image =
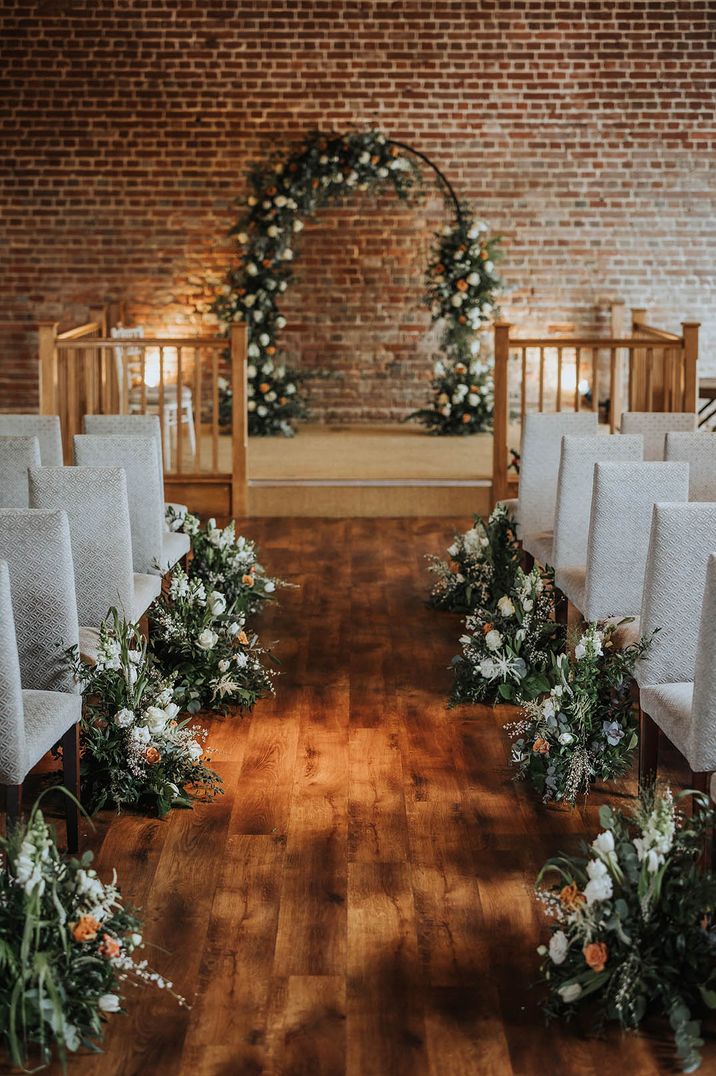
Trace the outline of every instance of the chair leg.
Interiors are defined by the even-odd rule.
[[[75,723],[62,737],[63,781],[66,788],[79,800],[80,796],[80,751],[79,724]],[[66,816],[67,850],[71,853],[76,853],[79,848],[79,811],[76,803],[66,797]]]
[[[535,564],[534,556],[523,549],[522,552],[522,569],[527,575],[531,572]]]
[[[644,712],[640,706],[639,711],[640,729],[638,778],[640,787],[653,783],[656,778],[658,766],[659,728],[649,715]]]
[[[16,824],[20,817],[22,812],[22,784],[16,784],[14,785],[7,785],[5,789],[6,793],[6,835],[11,827]]]
[[[555,588],[554,595],[555,619],[556,623],[562,625],[566,628],[568,621],[568,600],[565,594],[559,590]]]
[[[691,771],[690,783],[689,787],[704,794],[710,802],[710,786],[711,772],[697,772]],[[716,842],[716,833],[712,832],[710,839],[705,839],[701,860],[701,862],[705,870],[711,870],[714,862],[714,845]],[[693,804],[692,811],[694,812],[705,809]]]

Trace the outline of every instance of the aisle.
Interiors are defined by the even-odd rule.
[[[72,1071],[95,1076],[229,1076],[254,1073],[361,1076],[598,1073],[618,1065],[638,1075],[672,1071],[669,1035],[659,1034],[659,1045],[614,1034],[602,1043],[580,1039],[576,1030],[545,1029],[535,989],[539,915],[530,889],[545,857],[596,827],[597,794],[586,811],[547,810],[510,778],[501,712],[473,708],[447,712],[444,699],[459,621],[424,608],[424,552],[442,550],[452,531],[449,520],[261,520],[250,527],[271,569],[299,584],[261,623],[265,639],[279,638],[283,673],[275,702],[261,704],[252,718],[211,722],[214,757],[227,787],[222,801],[158,821],[125,815],[102,821],[92,843],[100,846],[99,867],[116,865],[125,896],[145,908],[148,938],[163,949],[152,958],[193,1004],[188,1012],[161,995],[138,994],[127,1017],[113,1019],[105,1056],[80,1060]],[[710,1045],[703,1072],[715,1056]]]

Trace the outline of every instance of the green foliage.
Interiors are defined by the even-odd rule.
[[[433,607],[450,611],[470,613],[478,608],[493,610],[499,598],[512,590],[520,562],[521,552],[514,531],[514,526],[505,508],[498,504],[486,521],[475,515],[472,528],[463,534],[455,536],[453,543],[448,549],[449,562],[435,556],[429,556],[429,570],[437,577],[428,601]]]
[[[626,1029],[637,1028],[648,1015],[663,1014],[669,1018],[682,1071],[691,1072],[700,1066],[700,1014],[716,1005],[716,949],[712,920],[716,897],[716,877],[700,868],[699,860],[704,840],[710,836],[714,820],[708,798],[697,793],[692,818],[676,809],[670,791],[660,794],[645,790],[632,816],[606,806],[599,811],[604,831],[578,856],[561,855],[549,860],[537,878],[537,893],[552,920],[549,947],[541,946],[543,980],[548,990],[544,1008],[550,1018],[566,1018],[586,1005],[597,1028],[614,1021]]]

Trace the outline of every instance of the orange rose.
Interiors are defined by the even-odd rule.
[[[466,324],[466,319],[464,315],[459,315],[458,320],[459,324]]]
[[[486,635],[492,630],[494,626],[492,622],[488,622],[483,625],[482,630],[483,634]]]
[[[563,887],[559,894],[559,899],[561,903],[567,910],[572,911],[576,909],[587,900],[574,882]]]
[[[545,739],[538,737],[534,742],[532,749],[534,753],[545,754],[549,754],[550,749],[549,744]]]
[[[268,392],[271,386],[267,383],[261,383],[259,386],[259,391],[264,394]]]
[[[245,574],[242,578],[242,583],[251,588],[254,584],[254,577],[250,574]]]
[[[153,765],[158,763],[161,759],[161,755],[157,748],[153,746],[149,746],[146,750],[144,756],[148,764]]]
[[[584,947],[583,953],[586,964],[596,973],[603,972],[608,959],[608,949],[605,943],[598,942],[592,942]]]
[[[375,155],[371,156],[371,164],[375,165],[378,164],[378,163],[380,159],[378,155]]]
[[[276,347],[272,345],[271,345],[265,348],[267,354],[272,355],[276,353]]]
[[[319,180],[317,178],[313,178],[311,181],[311,185],[313,189],[314,189],[318,188],[319,184]]]
[[[462,374],[466,372],[467,371],[467,367],[463,364],[460,363],[456,364],[455,369],[457,373]]]
[[[276,188],[275,186],[268,187],[266,192],[269,196],[273,196],[277,193]]]
[[[462,420],[463,424],[468,424],[471,420],[471,415],[467,413],[463,413]]]
[[[287,402],[287,398],[285,397],[280,397],[279,401],[279,405],[284,407]]]
[[[81,943],[83,942],[92,941],[96,938],[100,925],[98,921],[93,917],[88,915],[83,915],[71,929],[74,940]]]
[[[99,950],[100,954],[108,959],[116,958],[120,955],[121,947],[117,939],[106,934],[104,934]]]
[[[475,385],[471,385],[469,390],[473,393],[475,393],[479,392],[479,388]]]
[[[245,631],[240,631],[238,635],[238,639],[240,644],[245,646],[249,646],[249,640],[247,635]]]
[[[456,286],[459,291],[464,292],[468,290],[468,282],[464,279],[460,279],[456,282]]]
[[[393,157],[397,157],[399,154],[399,149],[397,146],[394,146],[390,147],[390,152]]]
[[[488,251],[484,249],[480,251],[480,256],[483,261],[487,260],[489,256]]]

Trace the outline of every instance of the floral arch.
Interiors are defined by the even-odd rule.
[[[446,178],[426,155],[373,129],[342,134],[312,132],[304,142],[282,154],[276,154],[249,172],[250,193],[230,234],[240,242],[240,262],[231,268],[212,310],[226,330],[231,322],[246,320],[248,328],[249,433],[259,435],[294,434],[294,421],[308,416],[302,387],[307,375],[285,364],[277,340],[286,323],[279,304],[293,277],[295,246],[305,221],[323,207],[345,197],[347,192],[390,189],[403,201],[419,195],[423,176],[418,160],[428,164],[441,180],[452,219],[435,237],[426,272],[425,302],[429,305],[433,321],[443,321],[443,359],[435,364],[431,401],[413,415],[435,433],[458,434],[479,432],[490,424],[492,409],[492,381],[489,363],[480,353],[478,331],[495,313],[495,295],[500,283],[494,271],[499,237],[489,237],[486,223],[476,218],[468,203],[458,199]]]

